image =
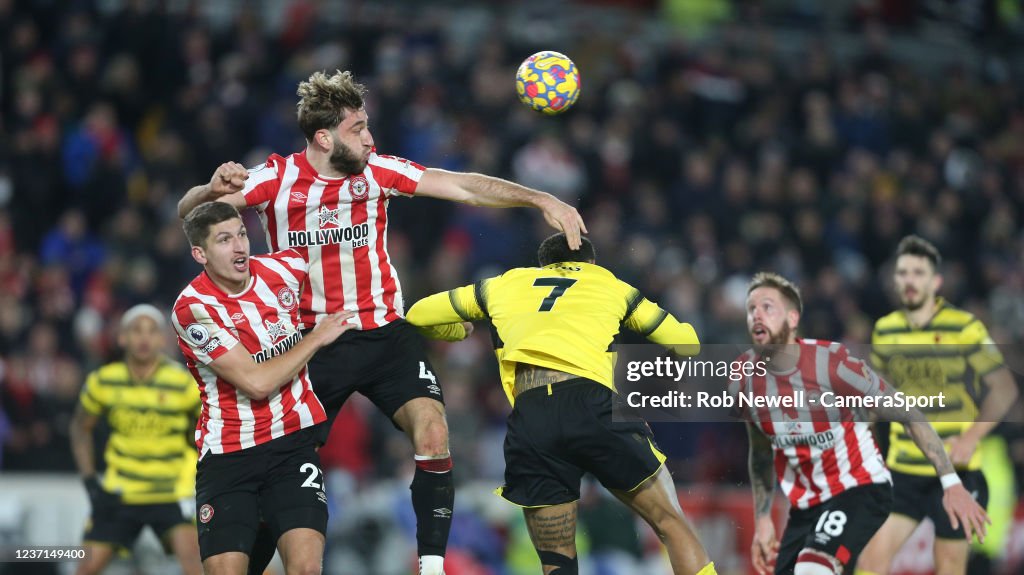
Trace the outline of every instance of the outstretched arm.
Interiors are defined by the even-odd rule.
[[[967,491],[962,484],[949,457],[947,456],[943,442],[918,408],[907,408],[880,406],[873,409],[875,415],[882,420],[901,423],[912,441],[919,447],[935,468],[944,488],[943,505],[955,529],[962,523],[968,540],[972,540],[972,534],[976,533],[983,542],[986,531],[986,524],[991,522],[986,512]],[[883,386],[880,393],[893,397],[892,390]]]
[[[447,341],[459,341],[466,338],[472,331],[472,321],[484,319],[486,315],[477,301],[475,286],[470,285],[434,294],[417,302],[406,314],[406,320],[417,328],[425,337]]]
[[[575,208],[559,200],[550,194],[542,192],[499,178],[473,173],[461,173],[431,168],[424,172],[416,189],[417,195],[455,201],[477,206],[494,207],[535,207],[541,211],[550,226],[565,233],[571,249],[578,249],[581,245],[581,234],[587,232],[584,222]]]
[[[229,203],[238,209],[243,209],[246,205],[245,197],[241,193],[249,176],[247,171],[242,165],[235,162],[226,162],[217,168],[212,177],[210,182],[191,188],[178,203],[178,214],[180,218],[185,218],[191,210],[199,205],[210,201],[219,200]]]
[[[771,515],[776,482],[773,464],[773,450],[767,437],[751,423],[747,422],[747,428],[749,443],[748,469],[754,498],[755,520],[755,532],[751,552],[754,568],[759,574],[770,573],[778,552],[779,545]]]

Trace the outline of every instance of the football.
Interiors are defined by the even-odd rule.
[[[519,100],[536,111],[549,115],[559,114],[571,108],[578,99],[580,92],[580,79],[578,71],[572,60],[563,54],[552,51],[541,51],[526,58],[519,67],[516,76],[516,88]]]

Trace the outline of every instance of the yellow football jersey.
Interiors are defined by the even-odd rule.
[[[461,322],[490,319],[502,383],[510,402],[514,402],[513,394],[516,363],[523,363],[561,371],[596,381],[615,391],[614,378],[615,355],[610,346],[623,325],[657,343],[670,346],[682,355],[696,355],[699,350],[699,341],[691,325],[680,323],[666,311],[642,297],[638,290],[616,278],[611,272],[598,265],[579,262],[561,262],[538,268],[515,268],[499,276],[425,298],[411,308],[406,318],[410,323],[433,330],[432,337],[443,339],[462,339]]]
[[[172,503],[194,495],[197,453],[191,438],[201,405],[199,392],[192,377],[181,365],[165,359],[147,381],[133,381],[125,362],[108,364],[89,374],[80,396],[81,405],[88,413],[107,418],[111,431],[104,455],[106,466],[103,485],[107,491],[121,494],[123,502],[130,504]]]
[[[920,328],[912,327],[903,311],[895,311],[877,321],[872,336],[872,362],[896,389],[910,395],[934,395],[940,392],[945,394],[945,406],[922,410],[942,439],[961,434],[972,425],[979,413],[976,402],[982,377],[1002,366],[1003,357],[990,338],[984,325],[970,313],[956,308],[938,298],[936,312],[928,324]],[[901,424],[893,423],[891,427],[889,453],[887,463],[892,470],[915,475],[935,475],[935,471],[926,457],[906,433]],[[969,470],[980,469],[981,451],[977,450],[967,466]]]

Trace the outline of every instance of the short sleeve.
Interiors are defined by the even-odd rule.
[[[172,322],[178,336],[179,346],[186,358],[193,364],[210,364],[238,344],[238,340],[227,330],[216,312],[203,303],[196,302],[177,306],[172,315]]]
[[[300,287],[307,280],[309,266],[307,249],[299,247],[285,250],[271,254],[262,258],[265,264],[283,277],[293,291],[298,292]]]
[[[980,320],[975,320],[965,327],[963,334],[964,342],[970,351],[967,358],[968,363],[977,374],[982,377],[1003,366],[1004,359],[999,349],[991,338],[984,325]]]
[[[80,403],[87,412],[94,415],[101,415],[107,410],[108,404],[97,372],[91,372],[87,378],[80,395]]]
[[[385,194],[389,196],[399,195],[408,196],[413,196],[420,180],[426,168],[418,163],[400,157],[374,154],[370,158],[368,165],[372,172],[374,178]]]
[[[283,158],[275,154],[269,157],[266,162],[248,169],[248,177],[241,192],[245,200],[247,206],[255,207],[263,211],[276,196],[280,188],[280,168],[283,164]]]
[[[836,393],[840,395],[853,396],[875,396],[883,394],[886,388],[884,381],[863,360],[849,356],[845,347],[841,347],[839,352],[835,352],[837,358],[832,379]]]

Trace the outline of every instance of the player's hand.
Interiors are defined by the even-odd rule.
[[[778,553],[779,543],[776,536],[774,524],[770,516],[761,516],[756,519],[755,532],[751,550],[752,564],[758,575],[768,575],[772,573]]]
[[[248,172],[245,167],[236,162],[227,162],[222,164],[216,169],[210,182],[210,189],[213,194],[218,197],[232,194],[240,191],[244,188],[244,183],[249,177]]]
[[[93,515],[104,514],[120,500],[118,496],[103,489],[96,474],[84,479],[83,482],[89,498]]]
[[[977,502],[961,483],[945,489],[942,502],[945,510],[950,519],[952,527],[956,529],[962,524],[967,540],[972,541],[972,534],[976,534],[979,540],[983,543],[986,533],[986,525],[991,524],[991,520],[984,509]]]
[[[329,314],[325,316],[319,321],[310,334],[310,335],[319,339],[318,343],[321,347],[329,344],[336,340],[341,334],[355,327],[354,324],[345,323],[350,319],[354,317],[356,313],[349,311],[344,311],[337,313]]]
[[[548,196],[539,206],[547,223],[554,228],[566,234],[567,242],[571,250],[577,250],[582,246],[581,237],[587,230],[582,218],[576,209],[552,196]]]
[[[947,439],[949,458],[955,467],[962,467],[966,466],[972,457],[977,447],[978,440],[963,436],[952,436]]]
[[[462,325],[465,330],[465,334],[464,339],[469,337],[474,331],[474,326],[472,322],[462,322]]]

